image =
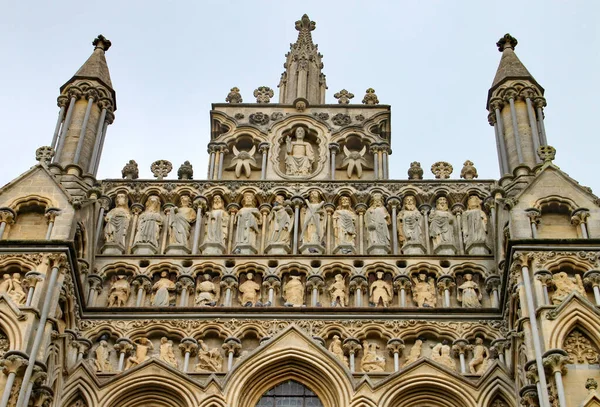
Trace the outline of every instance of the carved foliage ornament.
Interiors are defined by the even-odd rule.
[[[599,355],[597,347],[580,331],[576,329],[568,335],[564,342],[563,349],[568,353],[569,359],[569,363],[576,364],[589,364],[598,363]]]
[[[419,180],[423,179],[423,170],[420,163],[415,161],[410,164],[410,167],[408,171],[409,180]]]
[[[172,169],[172,163],[166,160],[159,160],[154,162],[151,166],[151,170],[153,174],[157,179],[158,180],[162,180],[169,174]]]
[[[254,97],[256,97],[256,102],[259,103],[270,103],[270,99],[274,96],[274,91],[270,88],[266,86],[262,86],[258,88],[253,92]]]
[[[189,161],[185,161],[180,167],[178,170],[178,179],[181,180],[191,180],[193,177],[193,168],[190,162]]]
[[[537,151],[538,157],[545,163],[551,163],[555,158],[556,154],[556,150],[554,147],[546,145],[547,146],[540,146]]]
[[[433,174],[434,174],[436,179],[448,179],[452,173],[453,169],[452,165],[446,162],[441,161],[435,163],[431,166],[431,170]]]
[[[269,121],[269,116],[266,114],[261,112],[257,112],[249,115],[249,120],[251,124],[262,125],[266,125]]]
[[[123,179],[127,179],[132,180],[138,179],[139,175],[139,171],[137,162],[134,160],[129,160],[129,162],[123,167],[122,171],[122,175]]]
[[[342,89],[342,90],[334,94],[334,97],[339,100],[338,101],[339,104],[349,104],[350,100],[350,99],[354,98],[354,94],[351,93],[345,89]]]
[[[49,146],[41,146],[43,147],[39,147],[36,151],[36,160],[40,162],[40,164],[49,164],[54,156],[55,152],[53,148]]]
[[[380,104],[379,103],[379,101],[374,89],[372,88],[368,88],[364,97],[362,101],[363,104],[372,105]]]
[[[235,104],[242,103],[243,100],[241,95],[240,92],[239,88],[235,87],[232,87],[230,91],[225,100],[227,102],[231,104]]]
[[[339,113],[332,117],[332,121],[334,125],[341,126],[347,125],[351,124],[352,120],[350,116],[346,114]]]
[[[471,180],[478,177],[477,169],[474,167],[474,163],[470,160],[466,160],[463,165],[463,167],[460,174],[460,177],[467,180]]]

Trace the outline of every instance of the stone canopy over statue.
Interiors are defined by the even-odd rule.
[[[313,171],[312,167],[315,160],[315,154],[312,145],[304,139],[306,131],[303,127],[297,127],[294,133],[294,137],[288,135],[286,139],[286,155],[285,160],[286,174],[295,176],[308,175]]]

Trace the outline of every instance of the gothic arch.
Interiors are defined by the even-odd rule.
[[[9,345],[9,350],[20,350],[23,346],[23,337],[19,322],[18,321],[23,315],[13,303],[9,301],[7,301],[5,297],[0,299],[0,330],[6,335]]]
[[[184,407],[195,406],[196,404],[188,385],[182,383],[182,379],[172,376],[167,381],[163,375],[156,375],[149,372],[140,377],[122,377],[108,393],[104,400],[97,406],[102,407],[146,407],[150,405],[153,407]]]
[[[554,327],[549,336],[549,349],[561,348],[566,338],[574,329],[578,328],[587,334],[590,340],[592,340],[596,345],[600,344],[600,337],[597,332],[600,332],[600,325],[598,322],[598,313],[594,310],[590,309],[589,305],[576,297],[571,297],[568,304],[564,304],[560,308],[557,316],[554,322]]]

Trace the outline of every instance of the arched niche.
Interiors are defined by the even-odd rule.
[[[562,348],[568,353],[570,364],[578,364],[582,365],[597,364],[599,361],[600,354],[598,346],[589,336],[584,330],[576,326],[566,337],[563,342]]]
[[[261,178],[262,158],[262,154],[259,149],[260,140],[247,133],[243,133],[227,142],[228,153],[225,153],[223,167],[223,174],[225,179],[238,179],[247,180],[245,179],[257,180]]]
[[[341,170],[336,172],[336,179],[345,180],[373,179],[374,167],[374,161],[373,154],[369,153],[371,142],[359,134],[352,133],[339,142],[340,146],[340,152],[336,156],[336,167]]]
[[[44,198],[31,196],[24,198],[12,206],[16,214],[15,221],[8,229],[8,239],[37,240],[44,240],[48,229],[48,224],[45,215],[46,210],[50,207],[50,202]]]
[[[549,199],[543,200],[537,205],[541,215],[540,223],[537,227],[538,238],[559,238],[563,239],[576,238],[580,238],[578,228],[571,223],[571,214],[574,208],[570,203],[559,199]]]
[[[308,387],[294,380],[288,380],[273,387],[264,394],[258,402],[255,407],[323,407],[323,404],[316,394]]]

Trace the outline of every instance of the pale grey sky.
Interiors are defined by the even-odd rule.
[[[58,111],[56,100],[60,86],[70,78],[93,51],[91,40],[103,33],[114,44],[106,54],[118,103],[115,122],[109,127],[98,178],[120,178],[123,165],[132,158],[138,162],[142,178],[151,178],[150,163],[161,158],[173,162],[171,177],[176,178],[176,170],[185,159],[192,162],[197,180],[206,176],[210,104],[223,101],[230,88],[238,85],[246,102],[253,102],[252,91],[263,84],[276,90],[287,50],[297,36],[293,23],[306,13],[318,24],[312,35],[322,54],[329,87],[327,101],[334,104],[333,93],[345,88],[354,93],[359,104],[366,88],[374,87],[381,103],[392,105],[392,154],[390,174],[393,179],[406,179],[410,161],[421,161],[426,178],[433,178],[429,169],[434,161],[446,160],[454,166],[453,178],[458,178],[464,159],[473,160],[481,178],[499,178],[493,128],[487,124],[486,97],[501,56],[494,43],[507,32],[518,38],[517,55],[546,91],[546,127],[549,144],[558,149],[556,164],[574,178],[600,195],[598,173],[598,107],[600,60],[600,2],[594,1],[347,1],[101,1],[22,2],[3,0],[0,18],[0,48],[3,54],[0,81],[0,113],[4,153],[0,182],[1,186],[35,164],[35,148],[50,144]]]

